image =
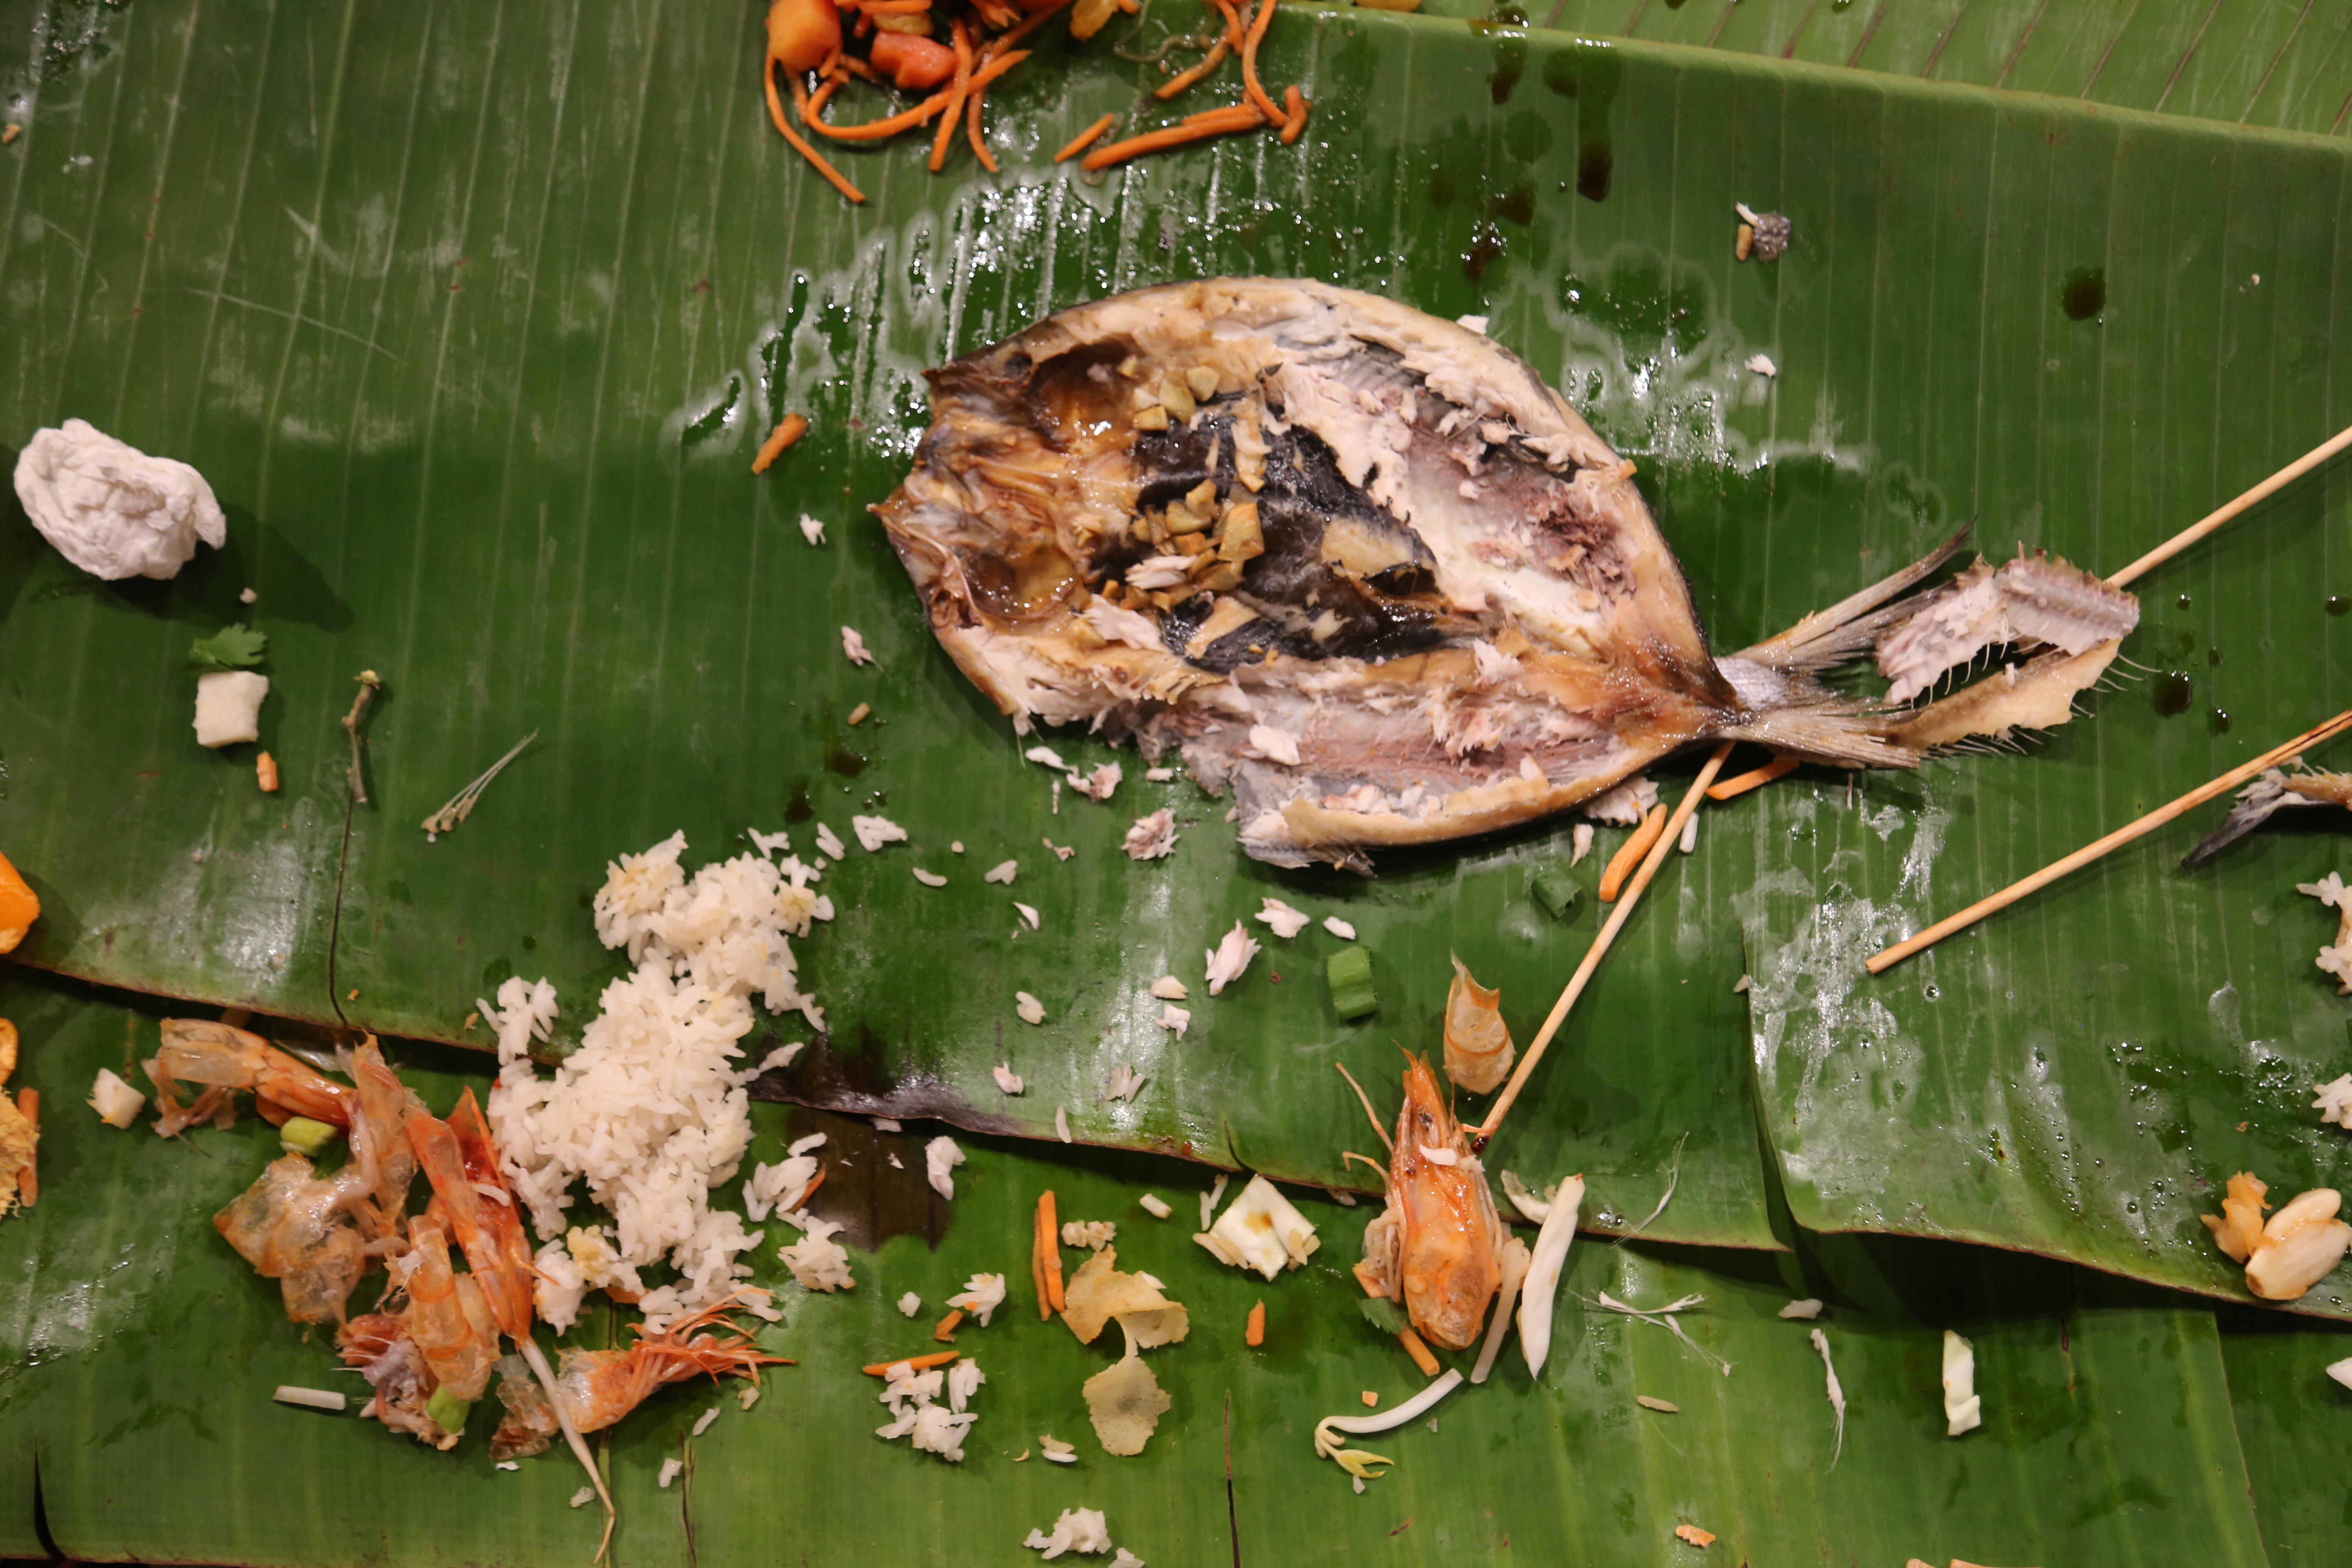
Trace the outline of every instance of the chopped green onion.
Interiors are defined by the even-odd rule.
[[[446,1432],[457,1433],[462,1431],[470,1411],[472,1403],[457,1398],[446,1387],[436,1388],[426,1402],[425,1415]]]
[[[1359,1301],[1358,1305],[1366,1321],[1381,1332],[1393,1335],[1403,1332],[1409,1326],[1407,1319],[1396,1303],[1386,1297],[1368,1297]]]
[[[1379,1007],[1369,952],[1361,947],[1348,947],[1330,956],[1326,964],[1327,980],[1335,1011],[1341,1019],[1351,1021],[1374,1014]]]
[[[302,1116],[292,1116],[279,1129],[281,1150],[314,1157],[340,1131],[331,1124]]]
[[[1575,907],[1580,896],[1581,887],[1563,868],[1554,865],[1546,867],[1537,872],[1530,881],[1530,892],[1535,900],[1555,919],[1565,919]]]

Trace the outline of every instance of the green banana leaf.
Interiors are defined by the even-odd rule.
[[[1531,1381],[1513,1346],[1494,1374],[1402,1430],[1353,1441],[1399,1462],[1362,1495],[1310,1443],[1322,1415],[1361,1413],[1364,1388],[1391,1408],[1423,1384],[1400,1346],[1364,1321],[1348,1269],[1372,1207],[1297,1194],[1321,1237],[1310,1265],[1269,1282],[1216,1263],[1191,1241],[1200,1168],[1151,1156],[973,1137],[950,1204],[923,1185],[921,1125],[893,1135],[857,1120],[761,1103],[752,1159],[776,1159],[789,1138],[825,1131],[829,1176],[813,1207],[848,1225],[856,1289],[815,1297],[789,1283],[768,1246],[749,1255],[785,1313],[761,1339],[796,1364],[769,1369],[753,1409],[701,1383],[663,1391],[596,1444],[621,1509],[614,1563],[1020,1562],[1019,1541],[1068,1507],[1103,1509],[1114,1541],[1150,1563],[1359,1557],[1449,1562],[1473,1547],[1510,1562],[1685,1562],[1677,1523],[1715,1531],[1727,1561],[1856,1560],[2262,1563],[2210,1310],[2046,1260],[1901,1240],[1800,1237],[1797,1256],[1577,1241],[1561,1290],[1548,1370]],[[598,1510],[567,1506],[582,1477],[560,1447],[505,1474],[490,1468],[484,1411],[454,1452],[436,1454],[369,1422],[271,1404],[274,1385],[347,1387],[323,1335],[285,1321],[275,1284],[253,1277],[207,1220],[277,1152],[275,1133],[253,1119],[173,1142],[105,1127],[76,1103],[75,1086],[154,1049],[157,1007],[64,982],[17,980],[5,998],[47,1099],[39,1205],[0,1226],[1,1429],[37,1451],[48,1542],[67,1557],[269,1563],[584,1562],[596,1543]],[[1192,1311],[1191,1337],[1146,1357],[1173,1403],[1142,1457],[1110,1458],[1091,1434],[1079,1385],[1117,1354],[1037,1317],[1024,1268],[1033,1203],[1050,1187],[1064,1218],[1113,1220],[1120,1267],[1149,1269]],[[860,1363],[926,1352],[942,1300],[977,1269],[1006,1273],[1013,1294],[986,1328],[964,1324],[955,1343],[988,1373],[960,1468],[869,1436],[885,1416]],[[1945,1436],[1937,1371],[1944,1327],[1975,1341],[1986,1426],[1958,1441]],[[393,1042],[404,1076],[437,1110],[483,1075],[471,1057]],[[1842,1449],[1807,1324],[1776,1315],[1798,1294],[1816,1294],[1849,1408]],[[1601,1294],[1648,1308],[1698,1292],[1681,1321],[1728,1375],[1661,1330],[1593,1306]],[[593,1311],[570,1342],[610,1344],[614,1326]],[[1047,1467],[1040,1433],[1076,1444],[1075,1466]],[[12,1503],[0,1541],[29,1538],[28,1510]],[[1265,1301],[1264,1345],[1243,1345],[1245,1315]],[[1161,1222],[1138,1205],[1150,1191],[1177,1210]],[[657,1473],[673,1458],[688,1467],[667,1491]],[[1670,1401],[1675,1415],[1636,1407],[1636,1394]]]
[[[2348,1494],[2337,1460],[2352,1425],[2352,1394],[2326,1375],[2325,1367],[2352,1353],[2352,1333],[2336,1325],[2242,1309],[2224,1309],[2217,1313],[2234,1416],[2252,1487],[2263,1539],[2273,1568],[2329,1563],[2339,1557]]]

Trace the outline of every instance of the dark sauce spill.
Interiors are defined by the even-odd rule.
[[[2076,321],[2096,317],[2106,302],[2104,268],[2075,269],[2068,275],[2061,292],[2061,305],[2067,316]]]
[[[2178,605],[2179,608],[2186,610],[2191,606],[2191,596],[2185,592],[2178,595]]]
[[[1581,196],[1597,203],[1608,196],[1613,172],[1613,153],[1607,118],[1616,92],[1622,66],[1613,55],[1604,50],[1575,50],[1558,53],[1545,64],[1543,82],[1554,94],[1577,100],[1579,148],[1576,189]]]
[[[2155,683],[2154,705],[2158,714],[2167,717],[2176,717],[2185,713],[2192,703],[2194,692],[2192,677],[2185,671],[2174,670],[2167,673]]]
[[[1613,153],[1608,140],[1602,139],[1582,143],[1580,148],[1577,190],[1580,195],[1597,203],[1605,200],[1610,189],[1613,168]]]
[[[1507,104],[1524,76],[1528,43],[1523,36],[1507,36],[1495,39],[1495,67],[1488,79],[1492,102],[1497,106]]]
[[[862,774],[868,763],[869,758],[844,746],[836,745],[828,750],[824,763],[827,771],[844,778],[856,778]]]
[[[1466,276],[1475,282],[1482,282],[1488,267],[1506,254],[1508,243],[1497,225],[1491,220],[1483,220],[1474,227],[1468,247],[1463,253],[1464,268]]]
[[[814,805],[805,787],[795,787],[785,808],[784,816],[787,823],[795,825],[812,820],[814,816]]]
[[[2220,667],[2223,661],[2223,652],[2216,647],[2209,650],[2209,666],[2214,668]]]
[[[2329,596],[2326,603],[2326,613],[2332,616],[2341,616],[2352,610],[2352,598],[2340,595]]]
[[[2232,727],[2232,721],[2228,711],[2217,708],[2211,710],[2209,716],[2209,731],[2217,736],[2228,733]]]

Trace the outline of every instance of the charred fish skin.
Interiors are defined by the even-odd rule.
[[[1916,757],[1872,731],[1867,708],[1831,696],[1805,670],[1728,671],[1711,656],[1686,580],[1622,460],[1532,368],[1481,335],[1377,297],[1309,281],[1231,279],[1161,286],[1078,306],[931,374],[934,417],[905,482],[877,510],[949,657],[1025,732],[1034,723],[1081,723],[1158,755],[1173,746],[1213,794],[1234,789],[1246,852],[1279,865],[1327,862],[1369,871],[1369,851],[1496,830],[1574,805],[1692,741],[1733,734],[1843,765],[1908,764]]]

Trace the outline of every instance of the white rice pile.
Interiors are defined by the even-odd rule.
[[[750,1142],[747,1083],[768,1066],[788,1059],[797,1044],[746,1067],[740,1041],[755,1026],[754,996],[771,1012],[796,1009],[821,1029],[823,1012],[797,985],[790,940],[834,915],[831,900],[812,890],[818,873],[788,854],[780,863],[767,855],[790,848],[782,836],[761,835],[762,850],[702,868],[689,880],[678,862],[687,844],[682,833],[613,864],[593,905],[597,934],[608,947],[626,950],[635,972],[607,985],[578,1049],[545,1079],[528,1061],[530,1041],[545,1038],[559,1008],[552,986],[511,977],[479,1010],[498,1033],[501,1071],[487,1107],[507,1173],[541,1237],[541,1310],[561,1328],[576,1313],[581,1292],[667,1260],[682,1278],[644,1295],[648,1331],[718,1301],[751,1270],[736,1259],[762,1238],[736,1214],[709,1207],[709,1188],[732,1178]],[[579,1181],[614,1217],[609,1232],[562,1225]]]
[[[965,1356],[946,1369],[933,1368],[917,1373],[908,1363],[895,1363],[886,1371],[887,1386],[878,1399],[891,1409],[892,1421],[876,1429],[876,1435],[887,1441],[908,1436],[915,1450],[931,1452],[952,1463],[963,1461],[963,1435],[978,1416],[966,1406],[986,1377],[973,1360]],[[944,1390],[949,1402],[945,1407],[934,1403]]]

